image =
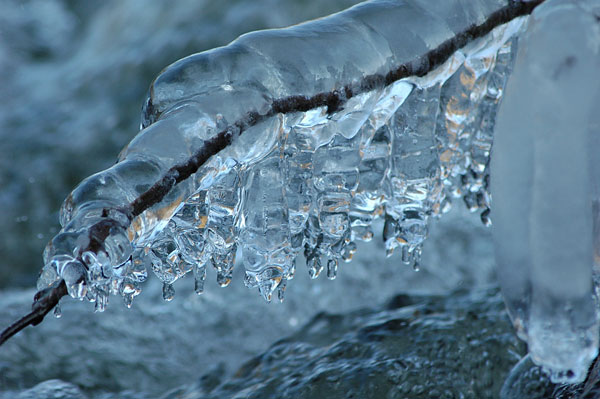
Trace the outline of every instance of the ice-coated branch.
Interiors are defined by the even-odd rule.
[[[459,163],[467,159],[457,140],[468,124],[487,124],[479,140],[481,159],[473,149],[474,180],[462,182],[471,194],[464,196],[470,207],[487,209],[484,168],[491,126],[484,115],[493,114],[500,97],[510,60],[499,52],[518,28],[499,28],[530,12],[544,0],[528,2],[442,1],[437,8],[428,3],[377,1],[366,3],[324,19],[285,29],[250,33],[225,47],[185,58],[166,69],[154,82],[144,109],[143,130],[123,151],[118,164],[85,180],[72,192],[61,209],[61,231],[49,244],[44,254],[45,266],[37,285],[40,291],[59,286],[72,297],[94,301],[98,310],[104,309],[109,293],[121,294],[129,306],[146,276],[147,262],[165,283],[164,297],[172,298],[171,282],[193,269],[198,291],[202,290],[206,262],[213,262],[221,285],[229,283],[241,213],[250,221],[259,211],[263,218],[239,232],[250,244],[243,247],[247,264],[246,285],[256,286],[268,300],[276,289],[282,296],[286,281],[293,275],[293,258],[303,246],[313,277],[321,272],[320,256],[327,257],[328,276],[334,278],[339,259],[350,260],[355,233],[360,230],[368,238],[370,221],[386,208],[386,245],[390,253],[399,246],[404,260],[417,266],[428,217],[442,212],[441,180],[468,176]],[[441,170],[411,170],[402,164],[409,154],[390,155],[391,148],[400,148],[403,134],[421,135],[431,150],[440,139],[447,150],[440,156]],[[450,132],[449,137],[434,137],[435,117],[429,125],[394,113],[405,100],[422,108],[424,118],[429,108],[446,107],[437,122]],[[270,187],[254,171],[249,179],[239,177],[253,165],[264,162],[277,169],[280,158],[286,160],[282,173],[272,174],[286,183]],[[243,206],[239,192],[243,185],[263,193],[254,199],[277,198],[275,209],[265,202]],[[463,90],[472,101],[455,108],[454,90]],[[470,109],[482,109],[474,118],[457,122],[451,118]],[[390,187],[392,200],[382,201],[377,185]],[[43,309],[58,302],[58,291],[51,289],[50,301],[43,298]],[[467,81],[448,79],[460,68],[466,68]],[[341,162],[333,166],[317,157],[322,151]],[[381,177],[367,178],[369,168],[381,168]],[[304,181],[291,178],[291,172],[306,174]],[[31,316],[37,324],[47,311]],[[482,99],[484,90],[496,93]],[[355,160],[355,164],[343,165],[342,160]],[[318,48],[331,48],[327,55]],[[359,184],[359,169],[365,173]]]
[[[513,2],[495,11],[481,24],[474,24],[443,42],[437,47],[418,57],[395,67],[385,74],[372,74],[365,77],[356,84],[348,84],[339,89],[329,92],[323,92],[310,96],[290,96],[273,100],[271,106],[266,113],[262,114],[256,111],[249,112],[241,119],[209,140],[188,160],[171,168],[162,179],[128,205],[134,218],[162,200],[174,185],[189,178],[193,174],[211,157],[227,147],[235,136],[240,135],[248,128],[256,125],[275,115],[309,111],[321,107],[327,107],[327,113],[331,114],[343,107],[350,99],[358,95],[388,86],[402,79],[410,77],[422,77],[439,67],[458,50],[468,43],[489,33],[493,28],[506,23],[520,16],[526,15],[545,0],[537,0],[526,2]],[[151,114],[153,106],[147,106],[146,114]]]

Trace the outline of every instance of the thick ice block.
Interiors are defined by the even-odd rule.
[[[551,371],[553,380],[563,382],[581,382],[597,352],[598,344],[598,317],[592,289],[592,273],[594,261],[594,206],[597,202],[598,152],[598,126],[592,123],[598,112],[598,95],[600,91],[600,26],[595,16],[580,5],[588,2],[551,0],[536,9],[521,42],[514,73],[508,83],[504,100],[498,115],[492,159],[493,214],[499,278],[509,310],[520,336],[527,340],[533,361]]]

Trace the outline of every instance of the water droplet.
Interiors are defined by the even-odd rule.
[[[207,266],[204,265],[200,266],[196,266],[194,269],[194,287],[196,294],[201,295],[204,291],[204,284],[206,276],[206,267]]]
[[[307,265],[310,279],[316,279],[319,275],[321,272],[323,268],[321,264],[321,260],[319,256],[315,256],[311,257],[313,258],[307,259]]]
[[[282,279],[277,289],[278,299],[282,304],[284,301],[285,290],[287,285],[287,281],[284,277],[284,279]]]
[[[74,260],[64,265],[62,272],[62,276],[66,284],[69,295],[75,299],[83,299],[87,293],[88,289],[86,282],[87,271],[81,262]]]
[[[333,280],[337,277],[338,261],[336,258],[332,258],[328,260],[327,265],[327,275],[328,279]]]
[[[296,259],[292,259],[292,262],[287,274],[286,278],[287,280],[291,280],[294,278],[296,270]]]
[[[62,316],[62,311],[60,305],[57,304],[54,308],[53,315],[54,313],[54,317],[59,318]]]
[[[95,297],[95,307],[94,312],[104,312],[106,306],[108,302],[108,295],[103,292],[98,292],[96,296]]]
[[[270,303],[271,301],[274,288],[273,287],[273,282],[268,280],[269,281],[263,281],[258,284],[259,293],[263,298],[266,302]]]
[[[221,287],[227,287],[230,283],[231,282],[231,278],[229,274],[227,273],[222,271],[218,271],[217,274],[217,284]]]
[[[411,256],[412,254],[413,262],[413,270],[417,273],[420,269],[421,258],[422,250],[422,246],[418,246],[413,249]]]
[[[408,245],[404,245],[400,248],[402,249],[401,259],[404,264],[408,265],[412,263],[412,255],[409,251],[409,249]]]
[[[467,208],[470,212],[474,212],[478,209],[479,209],[476,196],[471,193],[468,193],[463,196],[463,200]]]
[[[353,257],[357,250],[357,245],[353,242],[349,243],[343,247],[342,252],[342,259],[347,263],[351,261]]]
[[[128,309],[132,307],[133,298],[134,298],[133,294],[125,294],[124,296],[123,294],[123,299],[124,303]]]
[[[167,283],[163,283],[162,291],[163,297],[164,300],[168,302],[173,300],[175,295],[175,290],[172,284]]]
[[[136,281],[129,281],[121,285],[121,290],[120,292],[123,298],[125,304],[129,309],[132,306],[133,298],[141,293],[141,289]]]
[[[444,198],[441,203],[440,209],[442,214],[445,214],[449,212],[452,208],[452,203],[450,199],[448,198]]]
[[[482,222],[486,227],[490,227],[492,225],[492,221],[490,215],[490,209],[488,208],[482,212],[480,217]]]
[[[235,252],[236,248],[235,244],[229,251],[224,254],[214,254],[211,260],[213,266],[217,272],[217,282],[220,287],[225,287],[229,285],[231,281],[233,273],[233,267],[235,263]]]
[[[420,271],[420,262],[416,260],[415,260],[413,264],[413,270],[416,272]]]

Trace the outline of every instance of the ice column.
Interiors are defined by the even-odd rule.
[[[491,165],[492,175],[494,234],[496,243],[498,274],[507,305],[520,337],[527,340],[533,361],[551,371],[553,380],[572,383],[583,379],[598,349],[598,316],[592,293],[592,274],[594,262],[594,242],[593,203],[597,204],[598,152],[598,124],[591,123],[598,113],[600,58],[600,26],[596,18],[587,9],[594,1],[583,2],[550,0],[534,11],[527,32],[521,42],[514,73],[508,83],[504,101],[498,114]]]
[[[402,250],[402,260],[418,268],[421,246],[427,235],[427,222],[432,194],[441,191],[439,174],[440,168],[435,137],[435,123],[439,107],[440,87],[438,84],[426,89],[415,89],[400,108],[394,115],[390,125],[393,135],[393,144],[390,174],[391,198],[386,205],[386,220],[384,228],[384,238],[388,255],[399,245]]]
[[[386,182],[391,166],[390,157],[392,153],[392,134],[389,123],[392,116],[404,102],[413,89],[413,85],[404,81],[399,81],[385,89],[367,120],[361,129],[361,150],[363,156],[359,165],[359,185],[350,207],[350,216],[353,241],[358,240],[369,241],[374,235],[371,226],[373,219],[382,214],[383,206],[390,195]]]
[[[217,283],[223,287],[230,283],[232,276],[237,247],[236,239],[237,231],[237,224],[239,215],[241,183],[237,164],[231,166],[227,173],[213,185],[208,193],[208,215],[206,239],[211,255],[211,261],[217,272]]]
[[[245,283],[249,287],[258,287],[259,291],[265,300],[270,301],[275,290],[280,287],[279,298],[283,300],[283,292],[287,279],[291,278],[293,272],[292,263],[293,253],[290,242],[290,234],[287,203],[281,168],[282,161],[281,150],[278,146],[251,170],[246,184],[243,211],[244,220],[239,239],[242,248],[243,260],[246,271]]]
[[[321,108],[301,114],[296,114],[291,117],[286,118],[286,133],[284,147],[284,164],[285,192],[287,200],[291,245],[293,253],[297,256],[304,246],[304,233],[309,214],[314,189],[312,184],[313,168],[313,154],[318,145],[317,138],[320,132],[326,125],[325,112]]]
[[[315,196],[313,206],[313,213],[310,217],[307,232],[307,260],[312,276],[316,277],[320,271],[320,256],[324,254],[327,258],[327,273],[329,278],[335,278],[342,249],[350,239],[350,229],[349,210],[352,197],[358,185],[358,165],[360,161],[359,151],[361,138],[359,134],[355,134],[350,140],[340,134],[336,134],[331,142],[325,146],[319,148],[314,154],[314,174],[313,183],[315,191]]]
[[[195,278],[195,290],[198,294],[203,292],[206,273],[206,264],[208,261],[208,247],[205,241],[205,230],[208,219],[208,211],[206,201],[207,193],[205,190],[201,190],[189,198],[184,205],[171,220],[175,224],[178,231],[174,238],[179,251],[179,256],[183,262],[187,263],[193,271]]]

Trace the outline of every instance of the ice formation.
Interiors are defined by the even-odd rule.
[[[61,210],[61,231],[47,246],[37,289],[42,290],[63,280],[70,296],[95,302],[97,310],[103,310],[110,294],[121,295],[129,307],[150,270],[163,282],[163,299],[173,299],[175,280],[193,272],[197,292],[203,292],[207,266],[215,268],[220,286],[230,283],[236,252],[241,254],[246,286],[256,287],[267,301],[275,294],[282,300],[286,284],[294,275],[296,257],[303,252],[312,278],[323,271],[334,279],[342,261],[349,261],[356,250],[356,240],[371,240],[373,219],[385,218],[383,237],[388,254],[399,251],[402,261],[418,269],[422,243],[426,239],[429,221],[445,213],[453,199],[462,199],[471,211],[480,210],[483,223],[490,224],[489,161],[496,113],[516,52],[517,40],[530,12],[539,2],[442,0],[435,7],[423,0],[366,2],[334,16],[288,28],[250,33],[223,47],[190,56],[172,64],[153,83],[143,111],[142,130],[121,153],[117,164],[84,180],[68,197]],[[554,280],[540,267],[550,265],[565,275],[563,264],[548,259],[549,252],[524,267],[500,256],[500,264],[508,270],[503,283],[514,319],[525,324],[530,312],[529,341],[534,355],[538,344],[546,352],[561,337],[537,333],[550,307],[564,299],[562,290],[548,290]],[[571,315],[580,304],[589,310],[585,321],[575,320],[575,338],[564,345],[576,351],[578,363],[567,363],[571,373],[559,373],[563,366],[541,355],[538,360],[567,379],[580,378],[597,343],[596,314],[591,302],[591,253],[582,255],[591,243],[575,256],[583,262],[579,282],[564,290],[572,307],[563,309]],[[509,214],[500,224],[499,237],[509,239],[503,250],[513,243],[541,255],[548,243],[519,240],[507,224],[527,222]],[[532,231],[543,231],[561,215],[532,215]],[[583,207],[579,217],[584,230],[574,232],[568,239],[593,235]],[[530,303],[512,291],[511,275],[519,276],[515,284],[534,293]],[[587,174],[578,175],[581,160],[571,171],[583,182],[577,188],[586,191]],[[540,162],[549,162],[558,148],[551,144]],[[514,203],[512,194],[505,190],[504,206]],[[563,250],[571,243],[554,241],[554,248]],[[560,334],[568,333],[558,312]],[[543,188],[532,193],[545,198]],[[557,302],[543,303],[546,298],[556,298]],[[570,197],[555,200],[564,204]]]
[[[598,349],[598,307],[593,298],[593,280],[598,282],[599,250],[598,239],[599,217],[598,210],[600,174],[600,127],[597,110],[600,97],[600,84],[597,76],[600,69],[600,26],[592,11],[593,5],[597,16],[600,7],[597,1],[572,2],[549,1],[538,8],[532,17],[527,32],[519,43],[520,51],[498,117],[491,168],[494,202],[495,240],[499,278],[508,307],[520,337],[527,340],[533,361],[553,371],[554,381],[582,381]]]
[[[62,231],[48,244],[39,290],[63,278],[72,297],[93,299],[101,311],[110,292],[121,294],[129,305],[150,269],[165,283],[165,300],[173,296],[172,282],[192,271],[196,277],[197,291],[202,292],[207,263],[215,267],[220,286],[229,284],[238,245],[241,249],[247,285],[256,286],[268,301],[276,290],[281,297],[287,280],[294,276],[294,258],[302,251],[315,278],[325,266],[329,277],[334,279],[340,260],[349,261],[355,250],[355,240],[372,238],[370,227],[374,218],[385,217],[384,237],[389,254],[398,247],[404,261],[418,267],[421,245],[427,234],[428,218],[438,216],[448,207],[450,197],[463,197],[471,208],[488,210],[487,165],[494,115],[512,59],[514,36],[525,20],[519,17],[439,60],[428,54],[468,28],[474,19],[481,23],[497,9],[487,1],[463,7],[461,18],[443,22],[441,8],[438,16],[428,16],[417,3],[370,2],[324,19],[286,29],[256,32],[242,36],[228,46],[185,58],[167,68],[154,82],[143,111],[142,132],[122,151],[118,164],[87,179],[72,192],[61,209]],[[191,178],[180,178],[188,163],[200,149],[211,145],[228,147],[208,160]],[[407,20],[402,29],[415,37],[408,48],[404,41],[397,42],[397,19]],[[408,77],[394,80],[394,66],[407,64],[401,72]],[[314,50],[333,43],[337,45],[326,55]],[[417,34],[428,19],[427,34]],[[350,50],[357,46],[365,50],[359,53]],[[203,162],[212,152],[203,151]],[[431,61],[441,64],[431,69]]]

